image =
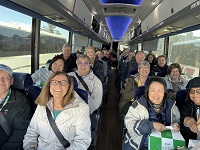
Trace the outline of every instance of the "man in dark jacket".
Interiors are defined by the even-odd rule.
[[[24,136],[32,115],[30,104],[26,98],[23,94],[10,88],[10,87],[13,83],[14,80],[12,76],[12,69],[6,65],[0,64],[0,116],[0,149],[3,150],[16,150],[22,149],[23,142]]]
[[[66,66],[64,70],[64,71],[68,73],[69,72],[73,71],[74,68],[76,68],[76,55],[72,53],[72,49],[71,45],[67,44],[64,44],[62,48],[62,52],[61,56],[63,56],[63,57],[66,61]]]

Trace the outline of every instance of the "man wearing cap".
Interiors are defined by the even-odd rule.
[[[200,140],[200,128],[198,127],[198,123],[197,123],[200,118],[200,77],[195,77],[188,82],[186,91],[187,93],[186,99],[186,103],[181,109],[180,107],[181,121],[180,119],[181,123],[180,129],[181,133],[182,134],[186,141],[187,144],[190,138],[191,139]]]
[[[13,83],[14,80],[12,74],[12,70],[10,67],[3,64],[0,64],[0,149],[3,150],[13,150],[20,149],[22,148],[23,140],[25,134],[32,115],[30,104],[26,98],[23,94],[17,91],[10,88],[10,87]]]

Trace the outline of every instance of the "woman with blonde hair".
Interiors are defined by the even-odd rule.
[[[30,123],[23,141],[23,146],[25,150],[30,149],[47,149],[49,150],[69,148],[70,149],[78,149],[87,150],[90,144],[91,140],[91,133],[90,128],[91,124],[89,116],[89,108],[87,104],[74,92],[73,82],[67,74],[63,72],[56,72],[52,74],[45,84],[39,96],[36,100],[36,102],[38,105],[32,119]],[[62,141],[56,133],[49,118],[52,118],[55,126],[56,126],[62,135],[65,140],[70,144],[65,146]],[[48,111],[50,111],[50,115],[48,115]]]
[[[85,51],[85,53],[90,59],[91,63],[91,67],[95,75],[100,79],[103,84],[105,81],[104,73],[103,62],[102,63],[99,59],[98,61],[98,57],[95,53],[95,50],[93,46],[89,46]]]

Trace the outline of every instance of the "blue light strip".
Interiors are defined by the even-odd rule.
[[[132,21],[132,18],[128,17],[120,16],[109,16],[105,18],[110,32],[113,40],[118,41],[123,37],[127,29]]]
[[[99,1],[103,4],[116,3],[130,4],[136,5],[140,5],[142,1],[143,0],[101,0]]]

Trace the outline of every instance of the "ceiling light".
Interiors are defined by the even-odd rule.
[[[101,0],[99,1],[103,4],[117,3],[129,4],[136,5],[140,5],[142,1],[143,0]]]
[[[115,40],[119,41],[124,35],[127,29],[132,21],[132,18],[128,17],[120,16],[109,16],[105,18],[110,32],[113,39],[114,40]]]

